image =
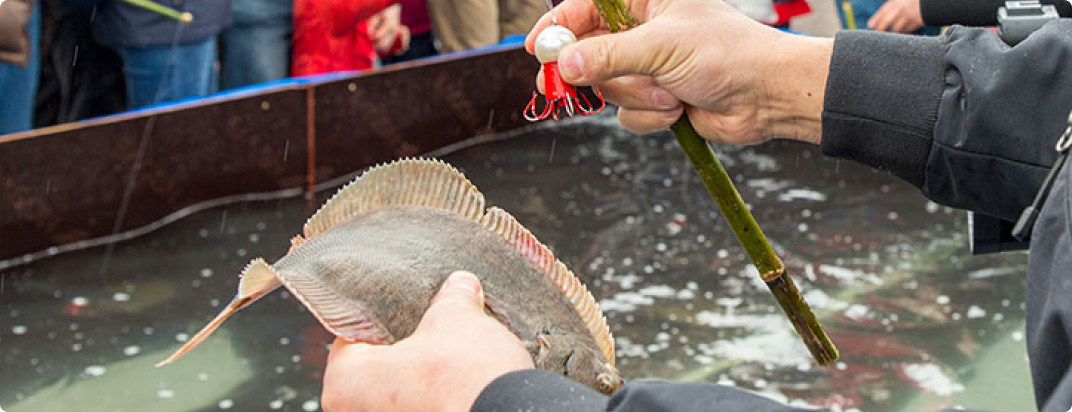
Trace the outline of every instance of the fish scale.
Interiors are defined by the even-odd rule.
[[[538,367],[563,374],[604,393],[614,392],[623,382],[614,366],[614,342],[601,310],[585,286],[553,254],[506,211],[496,208],[484,209],[484,197],[457,169],[437,160],[407,159],[373,168],[343,188],[307,221],[302,235],[292,238],[290,251],[271,266],[259,257],[250,263],[243,272],[237,295],[221,313],[159,367],[174,361],[205,340],[225,319],[283,285],[333,334],[350,341],[389,345],[412,334],[442,283],[453,271],[466,270],[480,277],[486,296],[486,310],[519,337]]]

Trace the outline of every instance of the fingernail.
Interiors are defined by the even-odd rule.
[[[660,107],[669,109],[677,106],[679,100],[668,92],[662,89],[654,89],[651,95],[653,100],[656,105]]]
[[[562,51],[559,57],[559,66],[562,77],[568,82],[582,80],[584,64],[581,54],[568,47],[567,49]]]
[[[462,271],[457,271],[452,273],[445,283],[445,288],[454,289],[459,289],[464,290],[474,295],[479,295],[481,292],[481,287],[479,279],[473,273]]]

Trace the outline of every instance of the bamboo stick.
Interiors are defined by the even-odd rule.
[[[120,0],[133,6],[176,20],[183,24],[188,24],[192,22],[194,17],[190,12],[182,12],[150,0]]]
[[[838,351],[786,272],[784,264],[775,253],[709,144],[698,135],[687,116],[683,114],[670,128],[709,192],[763,279],[816,361],[823,366],[832,365],[839,357]],[[592,0],[613,33],[637,25],[623,0]]]

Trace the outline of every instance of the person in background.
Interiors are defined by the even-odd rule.
[[[426,0],[433,32],[439,44],[439,52],[448,53],[496,44],[510,34],[525,34],[543,13],[547,11],[547,4],[545,0]]]
[[[400,55],[383,57],[382,61],[386,65],[437,55],[436,40],[432,32],[432,27],[425,0],[403,0],[399,3],[401,7],[401,24],[407,27],[410,34],[410,40],[408,49]]]
[[[304,76],[341,71],[370,69],[378,65],[380,56],[399,54],[408,47],[409,32],[400,22],[401,11],[395,0],[368,0],[362,1],[340,0],[296,0],[294,6],[294,28],[293,59],[291,71],[293,76]]]
[[[33,0],[0,0],[0,135],[31,129],[35,95],[38,83],[39,59],[38,53],[40,30],[40,9]]]
[[[940,31],[940,27],[934,26],[925,26],[922,19],[920,9],[920,0],[838,0],[840,7],[836,7],[844,27],[855,28],[866,28],[872,30],[907,34],[928,35],[937,35]],[[856,27],[850,27],[848,13],[851,9],[851,20]]]
[[[93,35],[98,42],[115,50],[122,58],[127,90],[128,108],[132,109],[167,101],[207,95],[215,91],[214,64],[216,60],[216,37],[230,22],[231,0],[177,0],[153,1],[180,11],[191,13],[194,18],[189,25],[119,0],[64,0],[70,6],[97,7],[93,23]]]
[[[232,25],[219,34],[220,74],[220,89],[224,90],[286,78],[290,71],[292,33],[293,29],[293,0],[234,0],[231,11]]]
[[[789,35],[752,21],[719,0],[641,0],[628,2],[642,24],[624,33],[607,34],[599,14],[590,0],[567,0],[554,10],[558,22],[582,39],[562,49],[557,60],[561,76],[569,84],[599,86],[607,100],[617,104],[620,124],[637,134],[665,130],[686,113],[701,137],[723,144],[755,144],[779,137],[820,146],[825,156],[849,159],[889,172],[917,188],[936,203],[972,210],[1015,223],[1024,211],[1040,211],[1032,227],[1026,286],[1026,344],[1037,409],[1042,412],[1067,412],[1072,403],[1072,161],[1056,167],[1072,145],[1069,121],[1072,97],[1072,19],[1051,20],[1013,48],[984,28],[953,27],[939,37],[896,35],[866,31],[843,31],[834,39]],[[481,288],[474,278],[451,277],[412,335],[389,346],[375,346],[335,341],[325,375],[322,404],[327,412],[376,411],[642,411],[793,412],[809,410],[780,403],[734,387],[698,382],[632,381],[609,398],[555,373],[533,369],[526,349],[508,329],[484,314]],[[526,44],[531,54],[536,34],[552,23],[547,15],[533,29]]]

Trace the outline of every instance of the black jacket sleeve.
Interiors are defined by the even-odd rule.
[[[931,26],[941,26],[958,24],[968,26],[997,26],[997,10],[1003,6],[1006,0],[920,0],[920,6],[921,16],[924,24]],[[1072,17],[1072,4],[1064,0],[1041,0],[1040,3],[1054,6],[1060,16],[1065,17]]]
[[[1009,47],[989,30],[954,27],[943,37],[923,38],[864,32],[842,32],[835,41],[824,106],[822,152],[827,155],[851,159],[889,171],[921,189],[925,195],[938,203],[981,212],[1013,222],[1031,201],[1057,155],[1052,146],[1065,127],[1072,104],[1072,21],[1062,19],[1049,23],[1016,47]]]
[[[634,411],[655,412],[679,411],[684,412],[716,411],[721,412],[802,412],[811,410],[792,407],[748,392],[729,387],[706,383],[680,383],[660,381],[637,381],[628,383],[611,397],[604,396],[580,384],[554,373],[541,370],[526,370],[506,374],[493,381],[480,395],[472,408],[471,412],[513,412],[521,410],[529,412],[578,412],[585,411],[630,412]]]

